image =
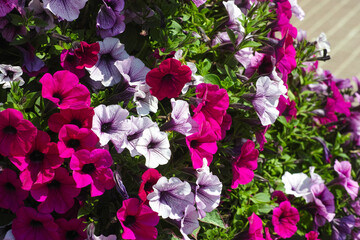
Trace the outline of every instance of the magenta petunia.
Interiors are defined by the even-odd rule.
[[[73,240],[83,240],[88,238],[86,230],[87,225],[83,222],[86,220],[82,218],[78,219],[72,219],[68,220],[61,218],[55,220],[55,223],[59,226],[58,231],[60,238],[60,239]]]
[[[60,240],[58,232],[58,225],[54,221],[53,217],[49,214],[39,213],[35,209],[28,207],[22,207],[16,212],[16,217],[13,221],[12,226],[12,232],[15,237],[15,239],[20,240]]]
[[[150,168],[143,173],[142,178],[142,182],[139,189],[139,193],[138,194],[141,200],[147,204],[148,204],[147,195],[155,190],[153,190],[152,186],[156,184],[159,179],[160,179],[162,175],[155,169],[152,169]]]
[[[248,232],[249,238],[247,239],[252,240],[264,240],[263,235],[263,224],[261,218],[259,217],[254,213],[252,213],[252,215],[248,218],[249,224],[249,230]]]
[[[99,141],[99,139],[93,131],[87,128],[80,128],[75,125],[66,124],[60,129],[59,134],[59,138],[58,147],[61,157],[66,158],[71,157],[73,153],[79,150],[84,149],[90,150],[94,149]]]
[[[44,183],[51,180],[54,176],[55,172],[54,170],[60,166],[63,162],[63,159],[59,156],[59,152],[56,143],[50,141],[50,136],[45,132],[38,130],[37,134],[32,147],[26,155],[9,157],[10,161],[21,171],[20,178],[22,184],[22,188],[26,190],[30,190],[31,186],[35,183]]]
[[[186,83],[191,81],[191,75],[192,73],[189,67],[185,65],[181,65],[181,62],[172,58],[170,58],[165,60],[160,64],[159,68],[155,68],[150,71],[146,76],[146,83],[151,87],[150,92],[153,96],[157,97],[160,101],[166,97],[169,98],[175,98],[179,96],[183,87]]]
[[[73,171],[73,177],[76,183],[76,187],[81,188],[85,187],[91,184],[91,197],[99,196],[103,194],[107,190],[112,189],[115,185],[112,171],[110,168],[113,163],[112,157],[108,151],[104,149],[97,149],[90,151],[83,149],[74,153],[70,161],[70,167]]]
[[[218,85],[209,84],[205,83],[200,83],[202,84],[197,85],[196,90],[197,95],[195,96],[199,99],[199,104],[193,109],[194,113],[194,118],[199,124],[199,117],[201,120],[202,116],[210,125],[216,135],[218,140],[222,139],[222,131],[221,127],[227,110],[229,106],[229,97],[227,91],[224,89],[220,89]]]
[[[60,129],[66,124],[70,124],[78,126],[80,128],[86,128],[91,129],[92,127],[92,123],[94,114],[94,109],[90,107],[91,108],[77,109],[62,109],[61,108],[60,113],[55,113],[51,115],[48,121],[48,125],[50,130],[56,133],[59,133]]]
[[[203,167],[203,158],[207,159],[208,164],[209,166],[213,159],[213,155],[217,152],[216,136],[209,124],[210,123],[204,122],[200,128],[199,132],[193,134],[186,137],[186,143],[189,149],[192,162],[195,169]]]
[[[64,70],[55,72],[52,77],[51,74],[47,73],[40,79],[40,83],[42,83],[42,97],[47,99],[53,102],[61,109],[66,109],[70,108],[75,109],[88,108],[90,105],[90,93],[88,89],[83,85],[79,84],[79,80],[77,76],[69,71]]]
[[[35,138],[37,130],[35,126],[29,121],[24,119],[22,114],[20,111],[13,109],[9,108],[0,112],[0,155],[6,156],[13,155],[11,156],[19,155],[23,155],[27,153],[30,149]]]
[[[13,170],[9,169],[3,169],[0,173],[0,207],[2,208],[9,209],[14,212],[16,212],[20,207],[24,205],[24,201],[28,196],[28,192],[22,189],[21,188],[21,183],[17,175]]]
[[[351,163],[347,161],[344,161],[340,162],[336,160],[335,162],[334,169],[339,175],[338,179],[334,181],[336,182],[344,187],[350,196],[353,201],[358,196],[359,186],[358,182],[354,181],[351,176]]]
[[[318,238],[319,235],[318,232],[314,231],[310,231],[310,232],[305,234],[306,240],[321,240],[319,239]]]
[[[159,217],[157,213],[151,210],[151,208],[141,203],[140,199],[131,198],[123,201],[123,205],[117,212],[117,216],[124,230],[122,234],[122,239],[130,239],[147,240],[156,239],[157,235],[157,230],[155,226],[159,223]]]
[[[34,184],[31,189],[30,192],[33,198],[37,201],[42,203],[38,207],[38,211],[44,213],[50,213],[54,211],[62,214],[67,212],[74,204],[74,198],[79,195],[81,189],[77,188],[74,179],[69,175],[68,171],[64,168],[60,167],[55,170],[55,175],[53,179],[49,182],[40,184]]]
[[[300,219],[299,214],[297,209],[293,207],[291,207],[291,203],[289,201],[285,201],[280,203],[279,207],[278,207],[273,210],[272,222],[274,226],[274,230],[280,237],[284,238],[288,238],[294,235],[297,230],[297,226],[296,225]]]
[[[233,163],[232,170],[233,168],[233,178],[231,188],[237,188],[239,184],[243,184],[242,185],[250,183],[254,177],[254,171],[257,167],[257,160],[259,155],[259,151],[255,148],[255,144],[252,140],[247,140],[247,141],[241,148],[241,152],[239,156],[237,157]]]

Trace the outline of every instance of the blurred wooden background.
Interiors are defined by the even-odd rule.
[[[320,67],[330,70],[336,78],[350,78],[353,76],[360,78],[360,0],[298,0],[298,3],[305,12],[305,17],[303,21],[299,21],[294,15],[292,18],[292,24],[298,28],[307,31],[307,40],[314,40],[319,36],[321,32],[325,33],[331,46],[331,51],[329,54],[332,59],[326,62],[321,62]]]

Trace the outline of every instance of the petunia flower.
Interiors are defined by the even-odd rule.
[[[86,128],[91,129],[92,127],[92,123],[94,114],[94,109],[90,107],[91,108],[75,109],[62,109],[61,108],[60,113],[55,113],[51,115],[48,121],[48,125],[50,130],[56,133],[59,133],[60,129],[66,124],[70,124],[75,125],[79,128]]]
[[[191,191],[191,185],[187,182],[183,182],[179,179],[175,177],[168,179],[165,177],[161,177],[158,181],[153,187],[154,192],[150,193],[147,197],[150,206],[152,210],[158,213],[158,215],[164,218],[168,218],[179,220],[184,216],[184,212],[187,206],[194,204],[194,195]]]
[[[4,17],[14,9],[17,5],[17,0],[1,0],[0,3],[1,7],[2,6],[0,10],[0,17]]]
[[[73,219],[67,220],[63,218],[55,219],[55,223],[59,226],[58,231],[60,238],[60,239],[73,240],[80,240],[87,239],[87,234],[85,230],[86,229],[86,225],[84,222],[85,219],[82,218],[78,219]]]
[[[23,155],[27,153],[31,148],[37,132],[36,128],[30,121],[23,119],[23,115],[20,111],[13,109],[9,108],[0,112],[0,154],[4,156],[8,156]]]
[[[305,234],[306,240],[319,240],[321,239],[318,239],[319,233],[315,231],[310,231],[310,232]]]
[[[87,128],[80,128],[75,125],[67,124],[60,129],[59,133],[58,150],[59,148],[60,157],[65,158],[70,158],[74,152],[79,150],[84,149],[90,150],[95,149],[97,143],[98,143],[99,139],[94,132]]]
[[[192,0],[193,2],[196,6],[197,7],[198,7],[204,4],[205,2],[206,4],[206,0]]]
[[[185,240],[190,240],[190,238],[186,235],[194,233],[195,228],[196,230],[199,226],[199,222],[198,220],[199,216],[198,213],[193,205],[189,205],[185,208],[184,215],[180,221],[180,231],[183,236]]]
[[[42,83],[42,96],[47,99],[53,102],[61,109],[66,109],[70,108],[74,109],[78,109],[90,107],[90,93],[88,89],[84,85],[80,84],[78,77],[74,74],[66,70],[55,72],[52,77],[51,74],[47,73],[40,79],[40,83]]]
[[[335,212],[334,197],[333,195],[324,184],[316,184],[311,187],[311,192],[313,196],[314,202],[317,210],[315,214],[315,218],[314,219],[317,226],[321,226],[325,225],[326,221],[326,220],[330,222],[332,221],[335,216]]]
[[[86,68],[90,74],[90,78],[96,81],[101,81],[102,84],[107,87],[112,86],[118,83],[122,80],[121,74],[115,65],[115,62],[119,60],[123,60],[129,57],[125,49],[124,45],[120,43],[119,39],[115,38],[111,38],[109,37],[100,42],[98,42],[100,46],[100,50],[98,55],[99,59],[97,63],[91,68]]]
[[[78,18],[80,11],[85,5],[88,0],[43,0],[44,9],[45,8],[46,8],[52,12],[55,15],[59,17],[68,21],[72,21]]]
[[[30,77],[35,76],[36,76],[41,73],[46,73],[48,69],[43,60],[36,56],[35,48],[29,43],[21,46],[17,46],[17,50],[18,48],[22,54],[23,58],[23,63],[22,67],[23,71],[29,75]]]
[[[332,225],[332,231],[331,240],[344,240],[348,239],[347,236],[348,236],[352,233],[351,232],[355,225],[355,218],[353,215],[349,215],[339,219],[334,219]]]
[[[124,32],[125,28],[125,16],[122,14],[116,11],[104,1],[103,0],[104,4],[100,7],[96,20],[96,31],[98,36],[99,34],[101,38],[111,37],[115,36]]]
[[[28,5],[28,9],[31,10],[34,15],[35,18],[38,18],[42,20],[47,23],[46,26],[41,27],[35,26],[36,31],[39,32],[43,29],[44,30],[49,30],[55,27],[54,21],[54,17],[52,13],[47,9],[46,10],[43,6],[43,3],[38,0],[31,0]]]
[[[34,184],[31,189],[30,192],[33,198],[41,204],[38,207],[38,211],[44,213],[50,213],[54,211],[61,214],[66,213],[74,204],[74,198],[78,196],[81,190],[82,189],[77,188],[73,177],[69,175],[68,171],[64,167],[60,167],[55,170],[55,174],[54,178],[50,181],[46,183]]]
[[[305,15],[305,13],[302,8],[298,5],[297,0],[289,0],[289,2],[291,5],[291,10],[294,15],[301,21],[304,19]]]
[[[187,136],[192,134],[198,131],[198,124],[192,118],[190,114],[189,108],[189,104],[185,101],[181,100],[176,100],[172,98],[171,101],[172,109],[173,107],[171,114],[171,120],[162,125],[161,128],[162,131],[167,131],[171,130],[176,131],[182,134]]]
[[[275,197],[276,201],[275,202],[279,204],[284,201],[289,201],[288,199],[282,191],[277,190],[275,191],[271,194],[271,199],[274,199]]]
[[[261,218],[259,217],[254,213],[252,213],[252,215],[248,218],[249,224],[249,230],[248,232],[249,240],[264,240],[263,235],[263,224]]]
[[[297,230],[297,228],[296,224],[298,223],[300,219],[299,214],[297,209],[293,207],[291,207],[291,203],[289,201],[285,201],[280,203],[279,207],[275,208],[273,211],[272,222],[274,226],[274,230],[280,237],[285,238],[289,238],[294,235]]]
[[[353,201],[358,196],[359,186],[358,182],[354,181],[351,176],[351,163],[347,161],[344,161],[340,162],[336,160],[335,162],[334,169],[339,175],[338,179],[333,180],[343,186],[346,190],[350,196]]]
[[[140,198],[143,202],[148,205],[148,201],[147,198],[148,194],[154,191],[152,187],[153,187],[161,177],[162,175],[155,169],[150,169],[152,168],[148,169],[142,174],[142,180],[141,185],[140,185],[138,194]]]
[[[155,68],[150,71],[146,76],[146,83],[151,87],[150,92],[151,94],[160,100],[164,99],[165,97],[170,98],[175,98],[179,96],[183,87],[186,83],[191,81],[191,71],[189,67],[185,65],[181,65],[181,62],[172,58],[170,58],[165,60],[160,64],[159,68]]]
[[[282,182],[284,183],[285,193],[294,195],[296,197],[304,197],[306,200],[308,195],[312,195],[310,189],[312,185],[312,181],[311,180],[306,174],[302,173],[298,173],[292,174],[286,171],[284,175],[282,177]]]
[[[142,134],[141,138],[137,141],[135,150],[145,157],[146,160],[145,165],[149,168],[155,168],[161,165],[167,164],[170,159],[171,155],[170,145],[167,134],[165,132],[161,132],[158,127],[150,127],[152,128],[145,129]]]
[[[231,188],[237,188],[239,184],[247,184],[253,180],[254,176],[254,171],[257,167],[257,162],[259,154],[259,150],[255,149],[255,144],[252,140],[247,140],[247,141],[241,148],[241,152],[239,156],[237,157],[233,163],[233,178]]]
[[[134,101],[136,105],[136,109],[138,114],[142,116],[149,114],[151,112],[156,113],[158,109],[158,99],[150,94],[150,88],[145,82],[144,84],[140,84],[135,87]]]
[[[37,212],[35,209],[28,207],[22,207],[16,212],[16,217],[13,221],[12,226],[12,232],[15,237],[15,239],[20,240],[46,240],[50,239],[55,240],[60,240],[58,232],[58,225],[54,221],[53,217],[49,214],[41,213]]]
[[[157,230],[155,226],[159,223],[159,217],[156,212],[152,210],[147,206],[141,203],[140,199],[132,198],[123,201],[123,205],[117,212],[117,216],[124,230],[122,234],[122,239],[149,239],[149,240],[157,238]]]
[[[144,63],[139,59],[132,56],[130,56],[130,57],[121,61],[117,61],[116,60],[115,65],[126,82],[127,81],[131,86],[135,86],[142,83],[145,83],[146,76],[150,69],[146,67]]]
[[[21,183],[17,175],[13,170],[9,169],[3,169],[0,173],[0,207],[2,208],[9,209],[13,212],[15,213],[20,207],[24,205],[24,201],[28,196],[28,191],[21,189]]]
[[[130,129],[131,125],[130,121],[126,120],[129,113],[126,109],[124,109],[119,105],[113,105],[107,106],[103,105],[99,105],[94,109],[95,113],[93,118],[92,129],[97,136],[99,137],[100,141],[100,145],[103,146],[107,144],[111,140],[115,145],[117,140],[125,137],[125,133]]]
[[[25,85],[24,84],[25,82],[21,76],[23,73],[22,69],[18,66],[14,66],[10,65],[0,64],[0,85],[3,84],[2,88],[6,89],[7,88],[11,88],[12,84],[15,82],[19,82],[19,86]]]
[[[182,90],[182,94],[185,94],[189,89],[189,87],[194,86],[196,86],[202,83],[204,83],[204,77],[200,75],[197,75],[197,69],[195,64],[191,62],[186,62],[186,65],[190,68],[192,73],[191,77],[191,81],[185,84]]]
[[[115,185],[112,172],[110,168],[113,162],[112,158],[110,154],[107,150],[103,149],[96,149],[91,152],[85,149],[83,149],[74,153],[70,161],[70,169],[73,170],[73,177],[76,183],[76,187],[81,188],[85,187],[91,184],[91,197],[99,196],[103,194],[107,190],[112,189]]]

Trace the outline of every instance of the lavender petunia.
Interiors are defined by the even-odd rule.
[[[130,57],[124,60],[115,62],[115,65],[121,74],[125,81],[126,80],[131,86],[135,86],[141,83],[145,83],[146,76],[150,69],[146,67],[144,63],[139,59],[132,56],[130,56]]]
[[[136,109],[138,114],[142,116],[146,115],[152,112],[156,113],[158,109],[158,99],[150,94],[150,88],[145,82],[144,84],[140,84],[135,87],[136,93],[135,91],[134,97],[134,101],[136,105]]]
[[[191,191],[191,185],[187,182],[183,182],[179,179],[175,177],[170,178],[169,180],[165,177],[161,177],[155,185],[153,185],[154,192],[150,193],[147,197],[150,206],[152,210],[158,213],[158,215],[164,218],[168,218],[179,220],[184,216],[184,212],[187,206],[194,204],[194,195]]]
[[[351,232],[355,225],[355,217],[352,215],[348,215],[350,216],[346,216],[340,219],[335,219],[333,220],[332,229],[333,230],[332,233],[331,240],[346,240],[347,238],[351,233]]]
[[[43,28],[44,30],[48,30],[54,28],[55,26],[54,22],[54,18],[50,11],[48,9],[44,9],[43,7],[43,3],[38,0],[31,0],[29,3],[28,8],[34,13],[34,17],[42,19],[43,21],[47,23],[46,26],[42,27],[35,27],[36,31],[38,32]]]
[[[125,3],[124,0],[103,0],[103,2],[107,4],[107,6],[111,7],[114,11],[116,13],[120,13],[124,8]]]
[[[198,214],[195,207],[192,205],[188,205],[185,209],[184,215],[180,222],[180,231],[183,236],[185,240],[190,240],[190,238],[186,235],[193,233],[193,231],[199,227]]]
[[[19,86],[21,86],[25,83],[22,77],[21,76],[23,73],[22,68],[18,66],[14,66],[10,65],[0,64],[0,85],[3,84],[2,88],[11,88],[12,83],[17,82],[19,82]]]
[[[43,0],[44,7],[51,11],[53,14],[59,17],[68,21],[72,21],[78,18],[80,11],[85,5],[88,0]]]
[[[130,122],[131,126],[123,138],[119,138],[113,141],[113,142],[118,153],[120,153],[126,148],[128,149],[132,157],[136,156],[137,155],[141,155],[136,149],[137,143],[138,141],[141,137],[144,130],[149,128],[156,127],[157,127],[157,124],[153,122],[150,118],[146,117],[137,117],[131,116],[130,118]]]
[[[305,13],[302,8],[298,5],[297,0],[289,0],[289,2],[291,5],[291,10],[294,15],[301,21],[304,19],[305,15]]]
[[[22,47],[17,47],[21,52],[23,56],[23,67],[25,71],[26,72],[30,75],[32,76],[36,76],[37,74],[38,73],[46,69],[45,63],[38,57],[36,56],[34,47],[32,45],[28,44],[26,49]]]
[[[324,184],[316,184],[311,187],[311,192],[313,196],[314,202],[317,210],[315,214],[315,218],[314,219],[317,226],[323,226],[326,222],[326,220],[330,222],[332,221],[335,216],[335,210],[334,197],[333,195]]]
[[[102,38],[111,37],[115,36],[125,31],[125,25],[124,21],[125,19],[124,15],[120,14],[116,12],[109,6],[105,3],[105,4],[101,6],[100,10],[99,10],[96,22],[97,34],[101,36]]]
[[[186,136],[190,135],[198,131],[198,125],[192,118],[190,114],[189,108],[189,104],[185,101],[181,100],[176,100],[172,98],[171,100],[171,104],[173,109],[171,113],[171,119],[170,121],[165,123],[161,128],[162,131],[167,131],[171,130],[176,131]]]
[[[106,145],[110,140],[115,141],[119,138],[124,137],[125,132],[130,128],[130,122],[126,119],[129,114],[127,110],[122,108],[118,105],[113,105],[107,106],[103,105],[99,105],[94,109],[95,113],[94,118],[93,116],[92,131],[99,137],[100,145],[102,146]]]
[[[344,161],[340,162],[336,160],[335,162],[334,169],[339,175],[338,179],[334,181],[343,186],[346,190],[350,196],[352,200],[356,200],[355,199],[358,195],[359,188],[359,184],[351,178],[351,163],[347,161]]]
[[[0,7],[1,5],[0,12],[0,17],[4,17],[13,10],[16,6],[18,1],[16,0],[0,0]]]
[[[150,127],[152,128],[145,129],[142,134],[141,138],[137,141],[135,150],[145,157],[146,160],[145,165],[149,168],[155,168],[161,165],[167,164],[171,156],[170,144],[166,133],[160,131],[158,127]]]
[[[102,41],[98,43],[100,44],[99,58],[98,62],[91,68],[86,68],[90,74],[90,78],[96,81],[101,81],[103,85],[107,87],[112,86],[118,83],[122,80],[121,74],[115,65],[115,62],[119,60],[123,60],[129,57],[129,56],[125,50],[124,45],[120,43],[119,39],[113,38],[106,38]]]

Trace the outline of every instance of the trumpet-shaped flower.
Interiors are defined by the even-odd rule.
[[[68,21],[72,21],[78,18],[80,11],[85,5],[88,0],[44,0],[43,2],[44,8],[48,9],[55,15],[59,17]]]
[[[274,230],[280,237],[285,238],[289,238],[294,235],[297,230],[297,226],[296,225],[297,223],[300,219],[298,211],[296,208],[292,207],[289,201],[285,201],[280,203],[279,207],[275,208],[273,212],[272,222],[274,226]]]

